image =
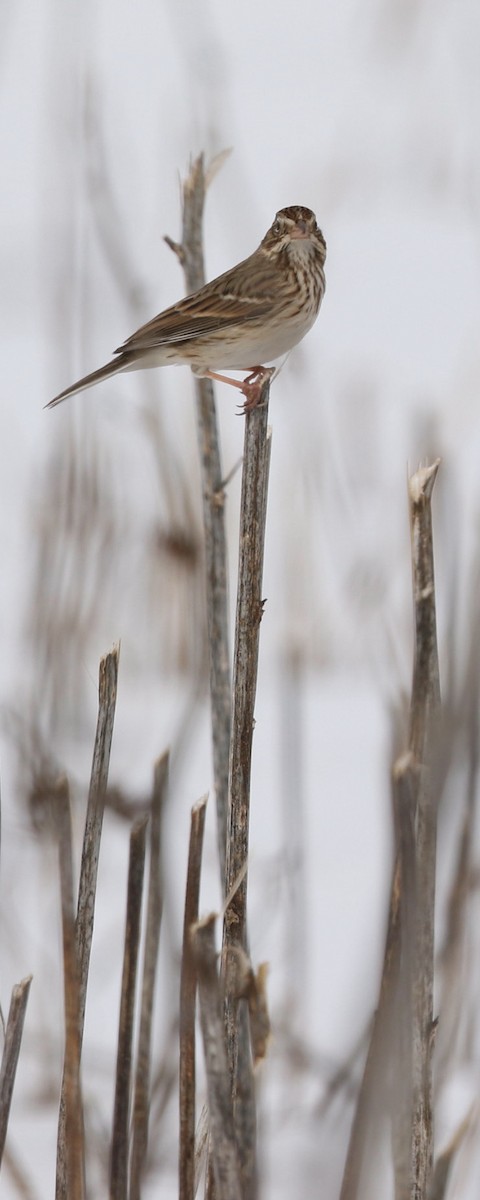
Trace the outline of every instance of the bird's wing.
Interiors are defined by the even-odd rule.
[[[249,270],[251,259],[241,264],[164,311],[141,327],[116,350],[114,354],[135,353],[170,344],[206,337],[216,331],[227,330],[238,323],[253,320],[268,314],[275,300],[270,277],[266,286],[262,274]]]

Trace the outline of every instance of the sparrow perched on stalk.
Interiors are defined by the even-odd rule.
[[[196,376],[216,379],[239,388],[245,397],[244,411],[248,411],[258,403],[265,370],[260,364],[272,361],[284,355],[300,342],[316,320],[325,289],[326,244],[312,211],[302,206],[292,206],[279,210],[272,225],[254,253],[231,269],[161,313],[139,329],[116,351],[114,359],[57,395],[46,407],[53,407],[68,397],[120,372],[173,364],[189,365]],[[243,382],[219,374],[219,370],[249,371]]]

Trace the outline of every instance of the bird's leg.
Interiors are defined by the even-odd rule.
[[[193,372],[200,378],[207,378],[233,386],[242,390],[244,386],[243,382],[240,380],[236,380],[226,376],[209,370],[198,372]]]
[[[208,370],[202,372],[202,377],[206,377],[219,382],[222,382],[240,389],[245,397],[245,401],[241,411],[245,413],[250,411],[258,406],[262,389],[267,378],[271,378],[275,373],[275,368],[266,368],[262,366],[256,366],[251,368],[249,373],[243,381],[233,379],[224,375]]]

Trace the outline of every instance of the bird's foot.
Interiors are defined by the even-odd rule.
[[[266,368],[262,366],[257,366],[252,369],[243,382],[241,389],[245,399],[244,403],[240,411],[245,415],[261,405],[261,396],[266,382],[272,378],[275,374],[275,368]]]
[[[241,391],[245,399],[239,410],[240,415],[247,413],[259,406],[263,388],[267,380],[273,378],[276,373],[275,368],[266,368],[260,365],[251,368],[249,373],[243,381],[234,379],[210,370],[193,371],[197,376],[211,379],[235,387]]]

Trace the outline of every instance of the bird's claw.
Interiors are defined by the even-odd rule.
[[[241,390],[246,399],[240,409],[240,414],[244,415],[261,406],[261,398],[264,387],[267,381],[272,378],[275,373],[275,369],[260,366],[252,369],[245,379]]]

